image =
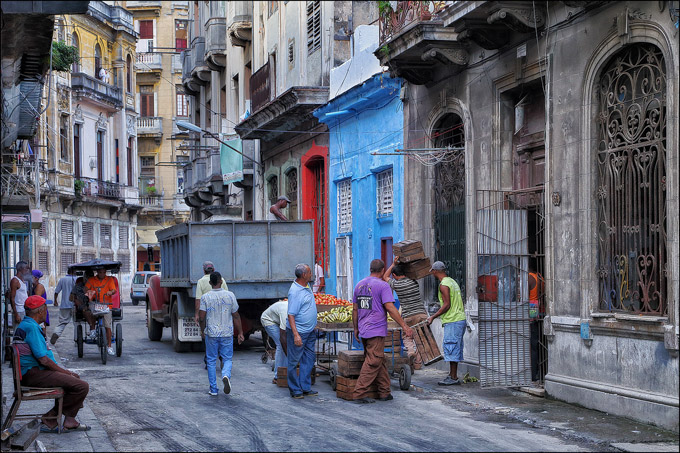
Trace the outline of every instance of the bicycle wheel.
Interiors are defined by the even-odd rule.
[[[99,335],[98,338],[99,338],[100,350],[102,364],[106,365],[107,359],[107,346],[105,328],[100,323],[98,326]]]

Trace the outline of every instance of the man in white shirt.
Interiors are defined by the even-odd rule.
[[[315,265],[315,269],[314,273],[315,275],[315,279],[313,287],[313,291],[316,295],[316,293],[323,293],[325,289],[325,285],[324,270],[317,260]]]
[[[278,368],[287,366],[287,357],[285,352],[282,348],[280,338],[286,335],[286,325],[288,305],[288,301],[278,301],[265,310],[261,316],[261,323],[269,337],[274,341],[276,346],[275,361],[275,370],[273,383],[276,384]]]
[[[31,269],[26,261],[18,261],[15,266],[16,274],[10,281],[10,301],[12,309],[13,319],[13,325],[18,326],[25,316],[25,311],[24,304],[28,296],[28,284],[29,278],[32,278]]]

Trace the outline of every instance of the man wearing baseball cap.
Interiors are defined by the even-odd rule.
[[[438,385],[461,385],[457,372],[458,362],[463,361],[463,337],[466,326],[466,318],[460,289],[458,283],[446,274],[446,265],[440,261],[435,261],[431,267],[430,271],[439,281],[438,296],[441,307],[436,313],[427,319],[428,325],[432,323],[434,319],[441,316],[441,322],[444,329],[443,350],[444,360],[450,363],[450,374]]]
[[[269,211],[268,220],[273,220],[288,221],[287,217],[281,212],[281,209],[285,209],[291,201],[288,197],[284,196],[279,196],[275,204],[271,206]]]
[[[58,365],[45,335],[39,324],[45,321],[47,308],[45,299],[39,296],[29,296],[25,303],[26,316],[18,326],[14,335],[13,342],[17,347],[20,357],[22,386],[43,388],[48,387],[60,387],[64,389],[64,394],[62,411],[64,415],[63,430],[90,430],[89,426],[78,422],[75,418],[89,391],[89,385],[76,374]],[[42,416],[41,432],[58,432],[56,417],[59,409],[56,405]]]

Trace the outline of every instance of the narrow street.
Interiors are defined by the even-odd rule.
[[[668,442],[674,440],[670,433],[605,414],[509,391],[480,390],[477,384],[468,384],[454,390],[435,386],[443,373],[435,370],[417,371],[413,379],[416,390],[401,392],[393,379],[393,401],[359,406],[335,397],[326,376],[318,376],[315,387],[320,397],[292,400],[285,389],[272,385],[270,367],[261,363],[262,346],[259,338],[254,336],[235,352],[231,395],[208,396],[207,376],[200,353],[175,354],[170,343],[170,331],[166,328],[162,342],[150,342],[146,335],[144,307],[124,305],[124,344],[121,358],[112,357],[102,366],[96,346],[86,344],[84,358],[78,359],[70,325],[56,346],[63,364],[81,375],[91,386],[87,401],[117,451],[557,451],[618,451],[602,441],[618,431],[620,441]],[[516,412],[517,407],[530,416],[549,411],[558,417],[573,418],[573,423],[553,422],[538,423]],[[494,403],[476,396],[480,391],[500,400]],[[581,432],[581,425],[590,425],[587,432]]]

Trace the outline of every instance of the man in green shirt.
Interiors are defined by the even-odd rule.
[[[432,266],[429,272],[439,280],[438,296],[441,307],[436,313],[428,318],[428,326],[435,318],[440,317],[444,329],[443,350],[444,360],[450,363],[450,374],[438,385],[461,385],[457,375],[458,362],[463,361],[463,338],[466,326],[466,316],[459,286],[456,281],[447,275],[445,263],[437,260]]]

